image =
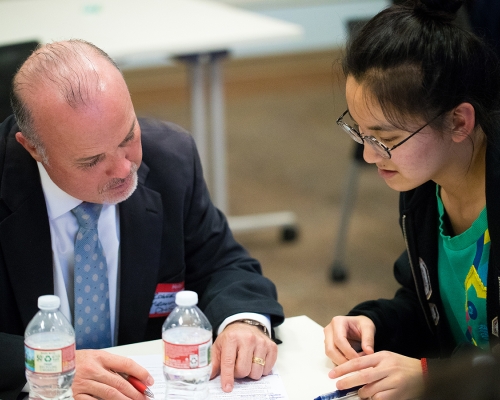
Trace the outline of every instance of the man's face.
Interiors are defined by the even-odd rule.
[[[56,90],[41,90],[29,100],[33,115],[35,128],[45,148],[48,161],[44,166],[55,184],[67,193],[81,200],[96,203],[118,203],[129,197],[137,186],[137,171],[142,159],[141,132],[126,85],[118,71],[112,65],[100,64],[101,91],[92,95],[88,104],[75,109],[69,106]]]

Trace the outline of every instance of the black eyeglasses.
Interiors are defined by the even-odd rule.
[[[427,126],[442,114],[442,112],[428,122],[423,126],[395,145],[389,148],[384,144],[372,136],[367,135],[363,135],[355,128],[343,121],[344,116],[350,111],[348,109],[337,119],[336,123],[354,140],[358,143],[362,144],[365,142],[372,146],[372,147],[378,154],[384,158],[389,159],[391,158],[391,151],[395,149],[400,146]]]

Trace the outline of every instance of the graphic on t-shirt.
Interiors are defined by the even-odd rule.
[[[479,321],[486,321],[486,315],[479,315],[486,312],[487,277],[488,263],[488,256],[483,260],[483,264],[481,264],[483,253],[490,240],[488,228],[476,243],[476,253],[474,257],[473,263],[465,280],[465,313],[467,328],[465,335],[469,342],[477,346],[482,344],[488,341],[488,333],[487,326]]]

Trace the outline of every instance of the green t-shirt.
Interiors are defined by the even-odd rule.
[[[488,348],[489,339],[487,326],[486,303],[488,263],[490,248],[490,240],[487,221],[487,212],[485,207],[469,229],[459,235],[452,237],[448,236],[445,221],[445,210],[437,187],[437,196],[439,215],[439,233],[438,238],[439,246],[438,267],[439,287],[446,315],[450,323],[451,329],[457,344],[467,342],[484,349]]]

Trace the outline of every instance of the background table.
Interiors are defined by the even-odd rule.
[[[188,64],[191,76],[192,132],[197,144],[215,205],[224,212],[228,213],[226,173],[226,158],[223,85],[221,60],[234,46],[251,45],[297,39],[302,35],[302,28],[297,25],[222,4],[204,0],[0,0],[0,13],[2,20],[0,27],[0,45],[8,44],[35,39],[42,43],[73,38],[80,38],[91,42],[104,50],[122,67],[146,65],[172,59],[178,59]],[[234,231],[271,226],[295,227],[295,216],[288,212],[261,215],[254,219],[234,217],[229,220]],[[205,93],[205,69],[208,69],[210,94]],[[208,124],[211,128],[212,142],[208,143]],[[211,122],[207,124],[206,115],[210,107]],[[210,148],[213,155],[207,154]]]
[[[328,372],[333,368],[333,364],[326,356],[324,352],[324,340],[323,327],[305,316],[287,318],[283,324],[276,329],[276,336],[284,342],[278,346],[278,357],[276,366],[283,381],[290,400],[311,400],[321,394],[335,390],[334,382],[328,378]],[[107,350],[113,353],[126,356],[135,355],[161,354],[162,350],[161,340],[140,343],[115,347]]]

